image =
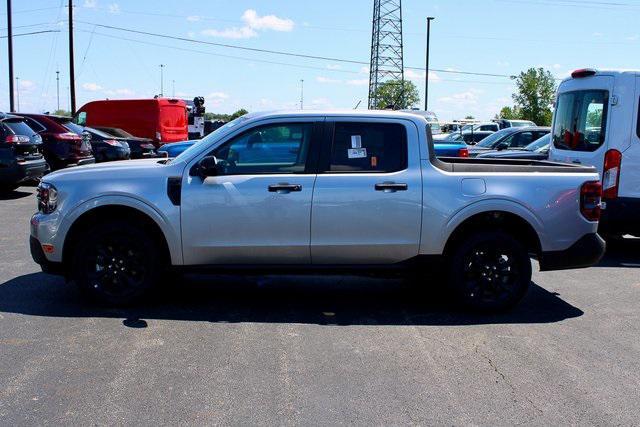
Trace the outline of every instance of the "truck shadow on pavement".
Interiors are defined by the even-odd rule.
[[[615,267],[640,268],[640,238],[633,239],[628,238],[626,239],[610,242],[607,244],[607,252],[604,258],[596,267]]]
[[[464,312],[444,296],[418,289],[417,285],[408,285],[399,280],[389,280],[349,277],[295,277],[269,276],[263,277],[187,276],[178,283],[157,293],[146,302],[131,308],[106,308],[84,301],[73,286],[65,284],[61,278],[38,273],[15,278],[0,285],[0,313],[18,313],[32,316],[122,318],[125,326],[138,328],[147,326],[147,320],[174,320],[231,323],[243,322],[266,323],[288,323],[330,325],[449,325],[551,323],[581,316],[583,312],[565,301],[557,294],[549,292],[533,283],[528,294],[519,306],[507,313],[489,316]]]
[[[0,200],[4,201],[21,199],[33,195],[33,194],[34,193],[15,190],[14,191],[6,192],[0,192]]]

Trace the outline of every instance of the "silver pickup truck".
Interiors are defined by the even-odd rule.
[[[295,112],[249,114],[225,125],[174,159],[150,159],[83,166],[47,175],[38,188],[38,211],[31,219],[31,254],[47,273],[63,274],[88,294],[107,303],[120,304],[137,300],[165,276],[165,271],[195,268],[246,273],[251,271],[367,273],[401,270],[414,273],[434,267],[447,278],[424,286],[448,286],[468,307],[495,311],[513,306],[525,295],[532,275],[531,256],[538,259],[541,270],[587,267],[599,261],[604,251],[604,241],[596,234],[600,212],[601,186],[594,168],[537,161],[436,158],[426,120],[410,113],[382,112]]]

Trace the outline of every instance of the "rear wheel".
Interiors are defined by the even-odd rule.
[[[467,237],[451,251],[449,265],[449,275],[455,292],[465,306],[472,309],[485,312],[493,312],[509,309],[516,305],[525,295],[530,285],[532,272],[530,259],[526,247],[509,234],[499,231],[477,232]]]
[[[139,299],[155,285],[158,279],[158,266],[159,253],[154,241],[144,230],[128,223],[113,221],[93,227],[80,236],[80,240],[75,249],[72,265],[72,278],[83,292],[97,301],[114,305],[124,305],[134,302]]]

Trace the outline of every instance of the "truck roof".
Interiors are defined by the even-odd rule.
[[[243,116],[247,119],[256,120],[264,118],[291,117],[304,117],[323,116],[346,117],[379,118],[386,118],[405,119],[414,121],[427,123],[425,118],[419,115],[413,113],[398,111],[374,110],[349,110],[331,109],[329,110],[281,110],[269,111],[253,112]]]
[[[580,70],[577,70],[572,73],[584,72],[593,73],[588,75],[578,77],[571,75],[563,79],[563,82],[572,80],[578,78],[586,78],[592,76],[612,76],[621,75],[640,76],[640,70],[626,69],[584,69]]]

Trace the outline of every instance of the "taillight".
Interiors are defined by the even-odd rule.
[[[76,134],[71,132],[66,132],[68,133],[59,133],[55,135],[56,138],[60,140],[75,141],[73,142],[81,141],[81,137]]]
[[[467,148],[462,148],[458,150],[458,157],[464,157],[468,158],[469,156],[469,152]]]
[[[580,210],[582,215],[589,221],[599,221],[601,214],[602,184],[598,181],[591,181],[583,184],[581,188],[580,197]]]
[[[614,199],[618,197],[619,182],[622,158],[622,153],[617,150],[610,150],[606,152],[602,179],[603,187],[603,199]]]
[[[111,146],[115,146],[117,147],[122,145],[117,141],[115,140],[104,140],[105,143],[111,145]]]
[[[596,70],[592,69],[579,69],[574,71],[573,71],[571,75],[572,78],[583,78],[593,76],[596,74]]]
[[[8,135],[5,139],[5,143],[11,144],[18,143],[16,144],[25,143],[29,143],[31,139],[27,136],[19,135]]]

